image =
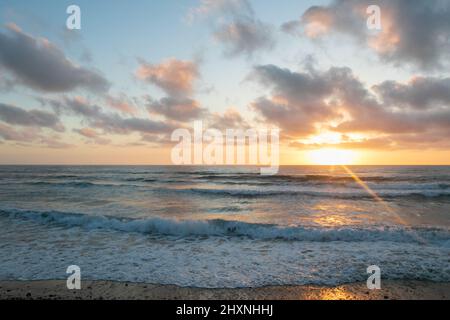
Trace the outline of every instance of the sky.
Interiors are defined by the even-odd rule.
[[[450,2],[443,0],[418,1],[396,0],[334,0],[328,1],[260,0],[72,1],[52,1],[0,0],[0,164],[171,164],[171,133],[178,128],[191,128],[194,121],[201,120],[209,127],[221,129],[278,127],[280,131],[281,164],[326,164],[330,158],[339,158],[346,164],[439,165],[450,164]],[[69,15],[66,10],[69,5],[77,5],[81,11],[81,30],[70,30],[65,26]],[[380,7],[380,29],[369,29],[367,22],[374,12],[366,12],[370,4]]]

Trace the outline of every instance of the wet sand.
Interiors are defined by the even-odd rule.
[[[181,299],[192,300],[205,299],[212,300],[216,299],[261,300],[269,299],[278,300],[374,300],[401,299],[450,299],[450,283],[438,283],[422,281],[383,281],[381,290],[368,290],[365,283],[354,283],[334,287],[312,286],[274,286],[258,288],[226,289],[214,289],[179,287],[172,285],[161,285],[108,281],[83,281],[81,290],[67,290],[65,280],[45,280],[43,281],[0,281],[0,299],[48,299],[52,300],[65,299],[96,300],[100,299],[113,300],[117,299],[138,300],[174,300]]]

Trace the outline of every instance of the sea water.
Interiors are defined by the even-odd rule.
[[[382,279],[415,279],[437,281],[450,281],[450,166],[352,166],[345,168],[337,166],[283,166],[276,176],[262,176],[256,167],[100,166],[0,166],[0,280],[65,279],[68,265],[79,265],[83,279],[130,281],[187,286],[225,288],[304,284],[333,285],[366,280],[368,265],[380,266]]]

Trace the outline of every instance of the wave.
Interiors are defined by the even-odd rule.
[[[139,186],[131,184],[112,183],[102,182],[75,181],[60,182],[56,181],[29,181],[22,183],[23,182],[13,183],[16,184],[23,184],[35,186],[61,187],[78,188],[103,187],[139,187]]]
[[[254,198],[280,196],[298,196],[323,197],[345,199],[372,199],[373,196],[364,191],[350,192],[346,191],[344,192],[334,189],[329,191],[307,190],[277,190],[235,189],[219,189],[197,188],[191,188],[189,189],[178,189],[178,190],[183,191],[187,190],[193,193],[216,196],[226,196],[248,198]],[[423,190],[414,189],[405,191],[392,189],[393,190],[375,190],[378,196],[386,200],[400,198],[424,199],[429,198],[450,198],[450,190],[444,190],[440,189],[432,190],[427,189]],[[171,190],[176,190],[176,189],[168,189]]]
[[[207,174],[209,175],[198,174],[197,179],[206,180],[224,180],[247,181],[251,181],[258,180],[256,181],[291,182],[354,182],[354,178],[347,176],[316,175],[276,175],[268,176],[257,174]],[[371,177],[363,177],[362,179],[366,181],[388,181],[392,178],[377,176]]]
[[[96,187],[115,188],[140,188],[144,187],[153,192],[166,193],[190,193],[214,197],[258,198],[282,196],[293,197],[297,196],[302,197],[323,197],[340,199],[359,200],[369,200],[374,198],[359,186],[345,187],[333,185],[329,187],[313,186],[305,186],[275,185],[271,187],[268,185],[263,185],[267,188],[261,188],[262,185],[253,185],[243,182],[240,183],[236,182],[229,183],[230,188],[213,188],[192,186],[192,182],[187,180],[161,180],[150,178],[130,178],[125,181],[72,181],[43,181],[9,182],[5,181],[0,184],[4,185],[13,184],[22,184],[34,186],[40,186],[64,188],[92,188]],[[431,199],[435,199],[443,200],[450,199],[450,184],[435,182],[436,183],[418,184],[395,184],[370,186],[375,193],[380,197],[386,200],[393,200],[401,198],[409,198],[413,200]],[[178,188],[173,188],[168,185],[179,184]],[[167,187],[159,186],[166,183]],[[158,186],[151,184],[158,183]],[[188,185],[183,188],[182,185]]]
[[[120,218],[108,216],[100,216],[54,211],[47,212],[12,209],[0,209],[0,215],[12,218],[31,220],[46,225],[61,225],[65,227],[81,227],[89,230],[102,229],[125,232],[131,232],[147,234],[165,235],[181,237],[192,236],[217,236],[246,237],[254,239],[271,240],[325,242],[338,241],[353,242],[372,241],[385,241],[407,243],[415,242],[446,246],[450,246],[450,229],[425,227],[389,226],[379,226],[361,227],[357,226],[347,227],[317,227],[295,226],[282,226],[270,224],[262,224],[223,220],[218,219],[212,220],[181,220],[165,219],[156,217],[143,219]]]
[[[49,178],[54,179],[74,179],[87,178],[87,177],[79,175],[71,174],[60,174],[56,175],[48,174],[43,174],[39,175],[33,174],[33,177]]]
[[[198,175],[197,179],[214,180],[249,180],[272,181],[310,182],[355,182],[354,178],[348,175],[339,175],[311,174],[301,175],[295,174],[291,175],[285,174],[281,174],[269,176],[261,175],[258,173],[248,174],[250,173],[240,174],[225,174],[221,173],[215,174],[205,174],[197,173]],[[361,176],[363,175],[357,177],[364,182],[402,182],[406,181],[413,182],[419,182],[434,181],[437,179],[443,179],[443,177],[413,176],[381,176],[377,175],[373,176]]]
[[[152,178],[136,177],[138,178],[128,178],[124,179],[124,181],[137,182],[158,182],[158,179]]]
[[[102,184],[92,183],[93,182],[79,181],[60,182],[42,181],[35,181],[33,182],[27,182],[25,183],[29,185],[42,186],[47,186],[68,187],[77,187],[84,188],[98,186],[102,186]]]

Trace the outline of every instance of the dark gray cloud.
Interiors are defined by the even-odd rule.
[[[42,127],[50,128],[57,131],[64,131],[64,128],[59,119],[55,114],[46,111],[36,110],[31,110],[27,111],[18,107],[6,104],[0,103],[0,120],[13,125],[27,126]]]
[[[15,81],[4,74],[0,73],[0,92],[11,92],[14,88],[16,84],[16,82]]]
[[[125,134],[133,131],[143,133],[168,133],[173,131],[176,128],[164,122],[158,121],[154,121],[149,119],[137,118],[122,118],[116,115],[110,115],[102,118],[95,122],[98,126],[109,132]]]
[[[101,117],[103,114],[102,108],[100,106],[90,103],[85,99],[81,97],[77,97],[71,98],[65,97],[63,102],[57,101],[52,101],[52,105],[56,108],[61,112],[61,110],[66,111],[72,114],[81,116],[85,117],[89,119],[95,119]]]
[[[247,122],[242,116],[239,111],[234,108],[228,108],[223,114],[217,113],[213,113],[209,115],[210,127],[215,128],[221,130],[225,130],[230,128],[234,128],[245,129],[249,128],[250,126]]]
[[[96,92],[106,92],[109,88],[110,84],[99,72],[81,67],[76,65],[67,58],[61,50],[47,40],[42,38],[35,38],[23,32],[16,25],[9,25],[6,32],[0,32],[0,65],[7,70],[20,82],[34,89],[49,92],[61,92],[73,90],[77,88],[82,88]]]
[[[241,55],[245,55],[249,57],[258,52],[271,50],[275,44],[275,40],[273,28],[272,26],[254,18],[248,17],[243,18],[236,18],[230,23],[222,25],[214,34],[215,38],[225,45],[224,54],[231,57]]]
[[[292,33],[297,23],[308,37],[316,38],[333,33],[339,33],[352,36],[361,44],[374,50],[383,61],[399,66],[412,65],[424,70],[437,69],[448,63],[450,56],[450,2],[443,0],[413,1],[406,0],[334,0],[329,6],[312,6],[304,13],[299,21],[292,21],[285,23],[283,29]],[[369,31],[366,25],[368,15],[366,10],[369,5],[378,5],[381,10],[381,16],[382,30],[378,32]]]
[[[373,87],[374,91],[377,92],[385,104],[387,104],[403,108],[422,109],[436,108],[450,106],[450,78],[419,77],[415,77],[408,83],[401,83],[394,81],[386,81]]]
[[[100,106],[88,102],[87,100],[79,98],[65,98],[63,102],[61,103],[63,112],[80,116],[86,120],[92,128],[102,129],[106,132],[118,134],[127,134],[131,132],[148,133],[167,133],[172,132],[175,128],[172,124],[160,121],[154,121],[149,119],[132,117],[123,117],[117,114],[109,113],[104,112]]]
[[[192,22],[196,18],[201,18],[207,16],[231,16],[235,17],[248,16],[253,16],[254,14],[253,8],[248,0],[201,0],[198,6],[190,9],[188,13],[188,19]]]
[[[158,114],[163,116],[168,119],[184,122],[190,121],[198,118],[205,114],[206,110],[200,107],[199,103],[195,100],[188,98],[165,97],[159,100],[149,100],[148,105],[148,109],[150,113]]]
[[[280,28],[283,32],[293,35],[301,35],[300,28],[301,26],[300,21],[294,20],[290,21],[289,21],[282,24]]]
[[[214,22],[214,38],[224,45],[224,55],[230,57],[235,57],[241,55],[249,57],[262,51],[267,51],[272,49],[275,45],[275,28],[271,25],[262,21],[257,18],[250,2],[246,0],[202,0],[199,5],[189,11],[188,16],[189,20],[193,21],[195,17],[201,17],[210,16],[215,21],[220,21],[220,23]]]

